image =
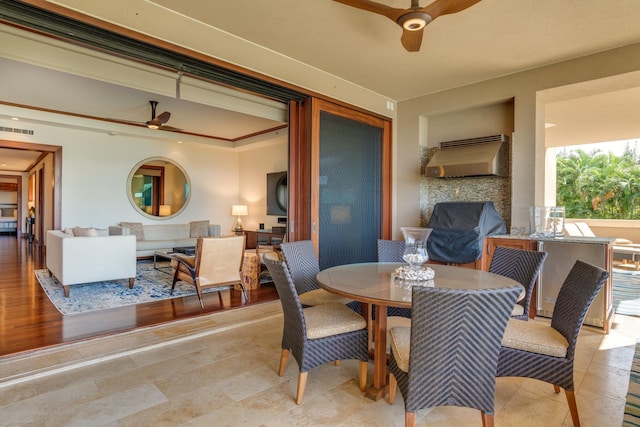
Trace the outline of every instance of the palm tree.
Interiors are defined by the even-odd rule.
[[[557,206],[565,206],[567,217],[583,218],[640,219],[640,209],[637,204],[640,200],[640,162],[634,150],[628,150],[621,156],[617,156],[612,153],[604,154],[597,150],[588,154],[582,150],[578,150],[567,155],[558,155],[557,160]]]

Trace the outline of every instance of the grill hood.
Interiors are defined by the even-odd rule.
[[[509,171],[508,164],[508,137],[504,134],[491,136],[439,143],[439,148],[425,167],[425,176],[438,178],[455,177],[484,176],[508,176]]]

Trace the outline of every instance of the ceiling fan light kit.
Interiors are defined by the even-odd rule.
[[[411,31],[417,31],[423,28],[432,21],[431,16],[425,13],[419,12],[412,12],[404,15],[399,18],[397,22],[401,26],[406,30]]]
[[[392,20],[402,27],[403,31],[401,38],[401,43],[406,50],[410,52],[416,52],[420,50],[424,27],[440,16],[448,14],[458,13],[481,1],[482,0],[435,0],[424,7],[420,7],[419,0],[411,0],[411,6],[407,9],[394,8],[382,3],[375,2],[370,0],[333,0],[339,3],[384,16]]]

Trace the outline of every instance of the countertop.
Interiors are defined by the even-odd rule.
[[[525,240],[532,240],[542,242],[573,243],[594,244],[613,244],[616,238],[610,237],[598,237],[576,236],[550,237],[509,234],[497,235],[486,236],[489,237],[506,239]]]

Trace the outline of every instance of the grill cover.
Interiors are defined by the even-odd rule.
[[[506,234],[506,224],[495,208],[493,202],[451,202],[437,203],[434,207],[429,223],[429,228],[433,228],[427,243],[429,258],[436,261],[451,263],[467,263],[474,262],[480,258],[482,254],[484,237],[489,235]]]

